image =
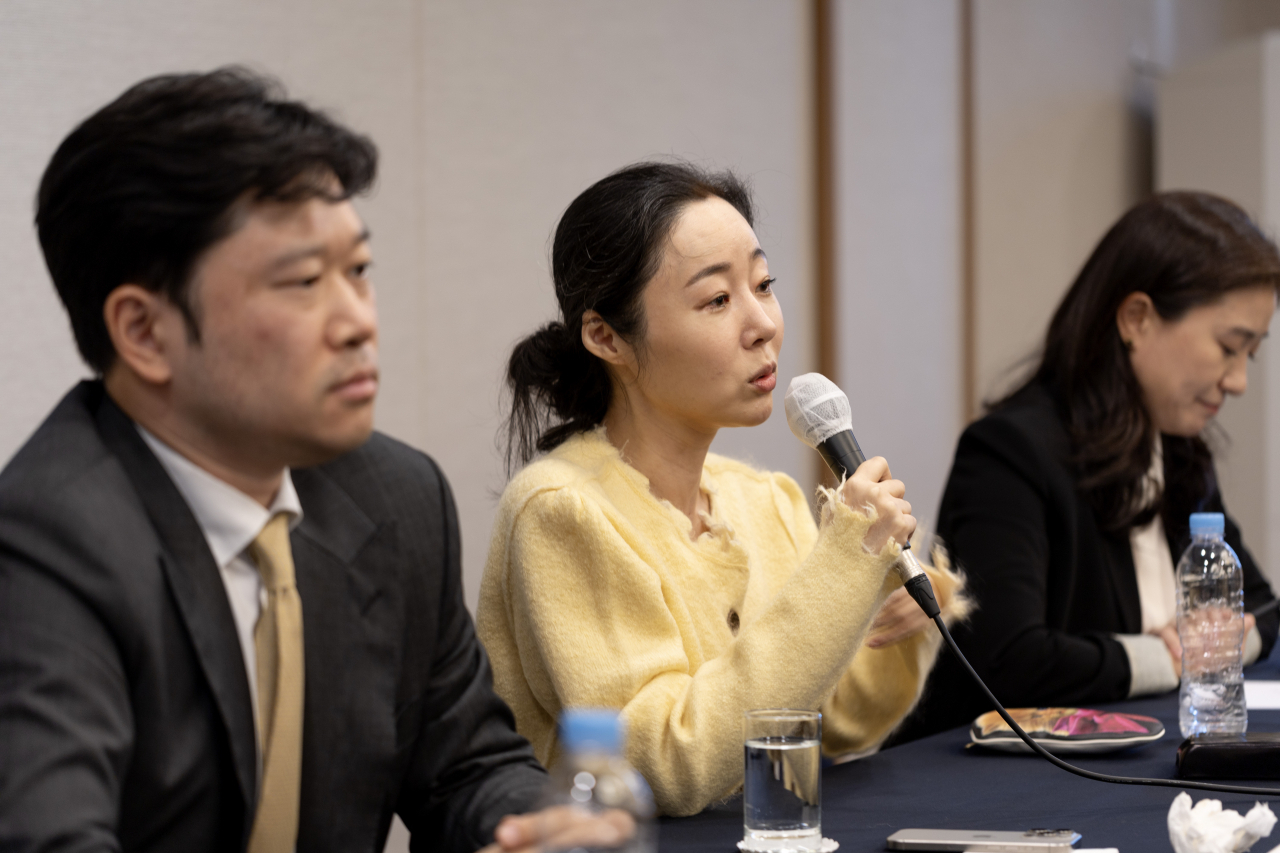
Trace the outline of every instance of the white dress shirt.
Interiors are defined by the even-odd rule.
[[[1130,530],[1130,542],[1138,589],[1141,614],[1141,635],[1115,635],[1123,646],[1129,659],[1131,672],[1130,697],[1168,691],[1180,685],[1164,640],[1150,632],[1157,631],[1175,620],[1177,611],[1177,583],[1174,562],[1165,533],[1161,517],[1158,513],[1147,525]],[[1153,450],[1152,462],[1144,488],[1144,500],[1151,500],[1163,486],[1163,451],[1161,437],[1157,434]],[[1261,651],[1261,638],[1256,626],[1246,637],[1242,661],[1246,666],[1257,660]]]
[[[303,511],[289,473],[285,468],[280,488],[270,508],[265,508],[251,497],[196,465],[139,425],[137,429],[176,485],[196,519],[219,569],[231,608],[244,661],[255,719],[258,712],[254,628],[266,601],[266,593],[258,570],[247,550],[264,526],[278,512],[290,513],[290,530],[301,522]]]
[[[1161,516],[1157,514],[1149,523],[1140,528],[1134,527],[1130,532],[1131,549],[1136,575],[1141,611],[1141,632],[1158,631],[1175,619],[1177,594],[1174,563],[1165,533]],[[1150,500],[1163,488],[1163,458],[1162,441],[1157,434],[1153,450],[1151,467],[1146,478],[1144,499]]]

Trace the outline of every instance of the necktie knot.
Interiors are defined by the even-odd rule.
[[[270,591],[277,591],[295,586],[294,570],[289,539],[289,517],[287,513],[280,512],[275,514],[267,523],[250,545],[250,551],[259,569],[264,586]]]

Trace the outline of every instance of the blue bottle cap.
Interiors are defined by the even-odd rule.
[[[562,711],[560,722],[560,735],[563,746],[568,752],[585,752],[598,751],[620,755],[623,735],[625,727],[616,710],[597,708],[569,708]]]
[[[1225,529],[1225,519],[1223,513],[1191,513],[1190,518],[1190,533],[1192,537],[1217,535],[1223,537]]]

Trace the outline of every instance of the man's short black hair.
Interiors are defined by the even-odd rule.
[[[203,252],[234,229],[236,201],[299,201],[318,196],[339,200],[367,190],[376,175],[377,153],[373,142],[299,102],[286,100],[279,83],[242,68],[228,67],[207,73],[154,76],[137,84],[82,123],[61,143],[44,173],[37,195],[36,225],[47,266],[69,316],[80,354],[98,373],[105,373],[116,357],[102,314],[108,294],[128,282],[162,293],[182,311],[193,339],[199,340],[199,326],[188,294],[193,265]]]

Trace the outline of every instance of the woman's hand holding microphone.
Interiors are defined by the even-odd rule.
[[[864,461],[845,482],[840,492],[841,500],[852,509],[874,519],[863,543],[869,552],[878,553],[891,538],[904,546],[908,542],[916,527],[916,519],[910,514],[912,505],[904,499],[905,485],[902,481],[893,479],[887,461],[878,456]]]
[[[911,505],[905,498],[905,483],[893,478],[887,461],[882,457],[874,457],[863,463],[845,482],[840,493],[841,500],[849,507],[875,519],[864,540],[865,548],[877,554],[890,539],[905,545],[915,530],[918,521],[911,515]],[[887,598],[873,622],[867,644],[871,648],[883,647],[913,636],[932,622],[904,589],[898,589]]]

